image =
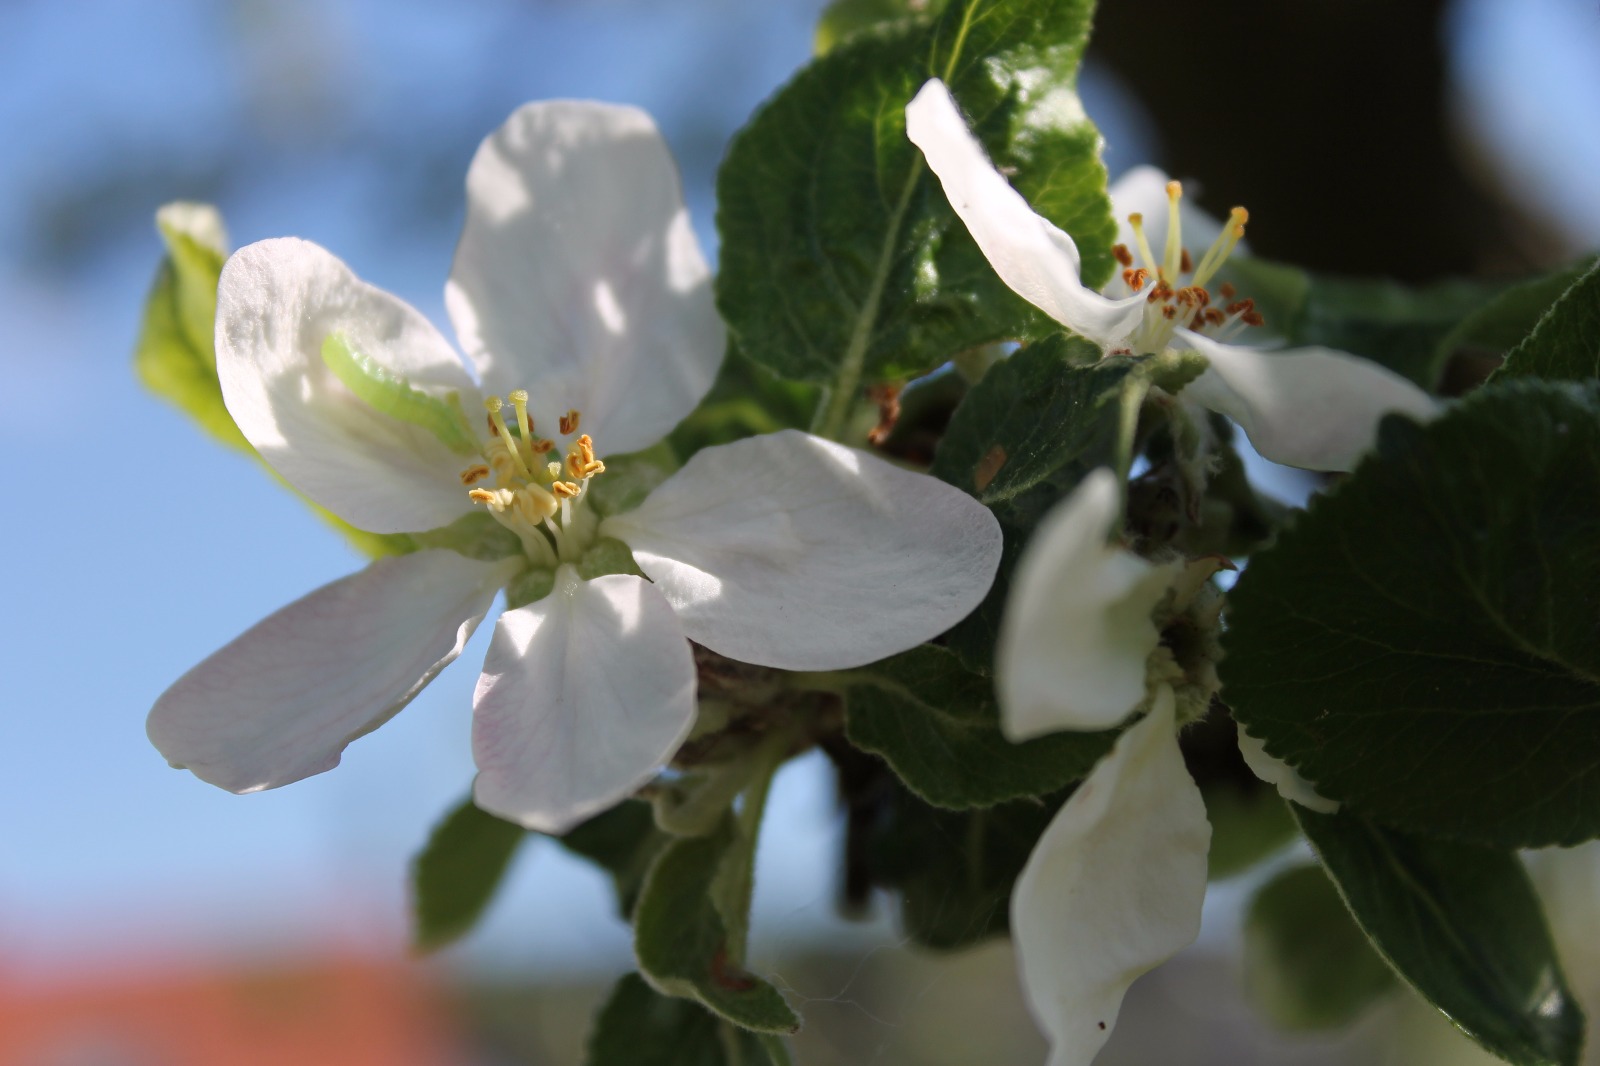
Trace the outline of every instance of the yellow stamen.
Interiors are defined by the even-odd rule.
[[[1143,225],[1143,216],[1139,213],[1133,213],[1128,216],[1128,221],[1134,234],[1143,265],[1151,270],[1157,270],[1159,266],[1158,262],[1154,256],[1145,233]]]
[[[581,414],[577,409],[571,409],[559,419],[559,430],[562,435],[568,435],[577,431],[580,423]]]
[[[1194,285],[1204,286],[1229,257],[1240,239],[1244,236],[1246,224],[1249,218],[1248,211],[1242,207],[1234,207],[1230,214],[1230,219],[1204,256],[1194,274],[1192,281]]]
[[[547,438],[540,438],[532,442],[531,448],[533,455],[540,456],[547,454],[555,448],[555,442]]]
[[[1181,243],[1181,225],[1179,204],[1182,196],[1181,182],[1169,181],[1166,186],[1169,216],[1162,267],[1164,279],[1173,280],[1178,277],[1182,254]]]
[[[528,395],[527,390],[517,389],[509,393],[508,397],[514,408],[517,422],[520,433],[521,446],[526,448],[532,439],[532,425],[527,413]]]
[[[555,495],[536,485],[521,486],[513,495],[518,516],[531,525],[535,526],[557,512],[559,505]]]
[[[480,464],[469,468],[460,474],[460,478],[463,485],[470,486],[490,475],[490,467]]]
[[[577,497],[580,492],[580,488],[576,483],[565,481],[555,481],[551,487],[551,493],[556,497],[567,499]]]
[[[485,398],[484,404],[496,432],[520,473],[524,476],[529,476],[530,472],[524,460],[501,415],[502,401],[498,396],[490,396]]]
[[[561,475],[561,463],[553,461],[546,464],[546,470],[552,479],[559,479]]]

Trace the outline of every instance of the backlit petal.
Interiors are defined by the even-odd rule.
[[[1263,743],[1239,727],[1237,735],[1238,746],[1246,764],[1259,779],[1274,786],[1282,797],[1314,811],[1325,813],[1334,813],[1341,807],[1338,802],[1324,798],[1295,768],[1267,752]]]
[[[1114,302],[1084,287],[1079,279],[1079,256],[1071,237],[1039,215],[994,167],[967,126],[945,84],[934,79],[926,84],[906,108],[907,135],[923,152],[929,166],[939,178],[949,201],[1000,278],[1022,297],[1061,324],[1107,348],[1115,347],[1134,329],[1143,314],[1143,297],[1134,296]]]
[[[628,543],[638,564],[672,604],[690,638],[734,659],[793,670],[839,669],[871,662],[933,638],[969,613],[986,594],[998,563],[1002,535],[991,513],[970,496],[936,479],[899,468],[870,455],[792,429],[702,450],[635,509],[605,521],[600,532]]]
[[[1124,994],[1133,981],[1192,942],[1198,934],[1206,885],[1210,832],[1201,795],[1188,774],[1176,738],[1171,690],[1163,687],[1151,713],[1127,731],[1061,808],[1035,847],[1011,897],[1011,926],[1028,1006],[1051,1042],[1050,1066],[1087,1066],[1103,1046],[1116,1022]]]
[[[302,493],[359,529],[380,533],[423,531],[446,525],[472,507],[457,477],[467,463],[429,431],[376,410],[350,392],[323,363],[322,344],[331,333],[344,333],[353,349],[439,399],[455,391],[469,412],[482,402],[462,362],[430,323],[406,303],[360,280],[343,262],[311,242],[286,237],[257,243],[237,251],[225,264],[219,283],[216,329],[217,371],[227,409],[262,458]]]
[[[558,569],[554,591],[544,598],[500,616],[474,699],[473,752],[479,769],[474,800],[482,808],[533,829],[558,834],[638,789],[675,751],[694,723],[695,675],[690,647],[669,605],[653,586],[634,575],[612,574],[584,582],[570,565]]]
[[[635,108],[579,101],[554,101],[526,104],[481,144],[467,176],[467,216],[445,298],[462,345],[479,368],[486,391],[502,395],[517,387],[529,390],[536,424],[553,427],[557,415],[572,407],[583,412],[583,427],[607,455],[629,452],[654,444],[692,410],[715,376],[725,348],[724,330],[713,304],[710,275],[687,215],[673,157],[649,116]]]
[[[1121,515],[1120,485],[1110,468],[1098,468],[1039,524],[1018,566],[996,648],[996,684],[1003,732],[1015,742],[1063,729],[1096,730],[1116,726],[1146,698],[1146,661],[1160,638],[1150,614],[1176,576],[1176,565],[1156,566],[1106,541]]]
[[[1437,403],[1411,382],[1376,363],[1324,347],[1263,351],[1223,344],[1190,331],[1180,331],[1172,346],[1196,350],[1207,357],[1211,366],[1183,390],[1183,397],[1229,417],[1243,429],[1258,453],[1277,463],[1314,470],[1349,471],[1374,444],[1380,419],[1393,412],[1425,422],[1439,412]]]
[[[347,743],[379,726],[405,706],[436,674],[457,657],[515,564],[478,562],[444,549],[381,559],[361,571],[323,587],[274,613],[189,671],[159,698],[146,723],[150,740],[174,767],[191,769],[200,779],[240,794],[276,787],[334,768]]]

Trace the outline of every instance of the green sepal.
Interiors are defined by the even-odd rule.
[[[1002,735],[991,679],[967,671],[952,652],[926,644],[876,664],[836,675],[846,704],[846,736],[858,748],[882,756],[911,791],[935,806],[956,809],[991,806],[1004,801],[1056,792],[1081,778],[1113,747],[1116,730],[1086,733],[1062,732],[1015,744]]]
[[[637,566],[630,548],[623,542],[611,537],[599,537],[584,553],[576,566],[580,577],[587,580],[610,574],[628,574],[643,577],[643,571]]]
[[[1257,891],[1250,904],[1243,927],[1244,984],[1253,1002],[1277,1027],[1294,1030],[1332,1029],[1354,1021],[1365,1009],[1395,986],[1395,976],[1357,925],[1322,867],[1302,864],[1280,872]]]
[[[1324,816],[1296,806],[1294,813],[1357,924],[1398,975],[1462,1031],[1490,1052],[1518,1066],[1576,1066],[1581,1057],[1585,1020],[1563,976],[1538,898],[1516,853],[1397,832],[1345,812]]]
[[[435,826],[425,846],[411,865],[413,944],[418,951],[429,952],[444,946],[471,931],[492,900],[516,852],[528,834],[525,829],[476,807],[469,796]]]
[[[1507,354],[1504,363],[1491,380],[1499,381],[1522,377],[1584,381],[1600,376],[1600,260],[1570,286],[1539,320],[1528,336]]]
[[[1083,283],[1095,288],[1111,276],[1114,233],[1098,132],[1084,114],[1072,87],[1093,14],[1091,0],[954,0],[932,21],[908,20],[852,37],[806,67],[763,106],[733,141],[718,176],[718,226],[722,239],[717,301],[742,351],[783,377],[834,384],[823,432],[840,427],[861,383],[902,379],[930,371],[961,350],[992,341],[1044,335],[1058,327],[1001,283],[947,202],[942,189],[905,133],[904,107],[929,78],[943,78],[973,123],[977,136],[1035,209],[1072,235],[1082,256]]]
[[[596,1017],[587,1044],[584,1066],[764,1066],[769,1060],[760,1035],[724,1023],[696,1002],[658,993],[635,972],[621,978]]]
[[[505,610],[514,610],[543,599],[553,591],[555,580],[555,569],[547,566],[530,566],[514,578],[506,587],[505,593],[506,597]]]
[[[969,670],[989,674],[1000,621],[1018,560],[1036,524],[1090,472],[1101,465],[1126,470],[1139,403],[1148,385],[1146,377],[1132,372],[1148,361],[1115,356],[1101,360],[1099,350],[1087,341],[1059,333],[1022,349],[997,364],[966,393],[938,447],[930,473],[976,497],[994,512],[1005,541],[996,579],[981,605],[946,635],[946,644]]]
[[[557,839],[562,846],[605,870],[613,881],[620,917],[630,921],[644,881],[653,861],[672,838],[658,829],[649,804],[641,800],[629,799],[579,825]]]
[[[462,516],[449,525],[425,532],[401,535],[410,542],[409,551],[439,548],[452,550],[466,557],[483,561],[495,561],[520,555],[523,549],[518,537],[485,511],[475,511]]]
[[[1600,678],[1600,473],[1600,382],[1581,385],[1523,379],[1485,387],[1425,427],[1395,416],[1381,426],[1379,448],[1334,492],[1316,499],[1270,549],[1257,553],[1231,593],[1220,674],[1234,716],[1275,755],[1297,768],[1323,795],[1398,828],[1507,848],[1579,843],[1600,833]]]
[[[729,951],[729,932],[713,899],[724,859],[740,850],[733,847],[739,831],[730,815],[715,832],[704,836],[675,839],[661,850],[647,875],[634,912],[635,952],[642,975],[661,993],[696,1000],[722,1018],[743,1028],[764,1033],[793,1033],[801,1022],[772,985],[750,972]]]

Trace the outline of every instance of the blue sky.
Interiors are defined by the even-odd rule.
[[[0,619],[5,677],[0,739],[0,954],[6,967],[53,965],[146,948],[186,954],[225,945],[280,952],[339,938],[384,946],[402,929],[404,866],[435,818],[468,788],[470,693],[487,632],[405,714],[350,748],[339,770],[275,792],[235,798],[167,768],[143,737],[151,701],[185,669],[276,607],[360,565],[344,545],[244,459],[224,452],[134,382],[128,358],[159,247],[149,217],[161,200],[185,195],[219,200],[237,243],[292,233],[327,244],[363,274],[443,322],[441,291],[460,217],[459,185],[474,143],[523,100],[571,95],[634,103],[652,110],[683,159],[690,206],[709,244],[712,169],[729,132],[807,55],[819,0],[519,3],[485,0],[449,5],[374,0],[78,2],[0,4],[0,332],[0,526],[9,571]],[[1591,113],[1600,100],[1600,17],[1582,0],[1467,1],[1456,24],[1463,65],[1515,78],[1471,80],[1462,91],[1474,120],[1541,206],[1572,221],[1574,248],[1600,243],[1600,201],[1591,194],[1600,154]],[[601,880],[548,845],[527,849],[507,897],[473,947],[479,960],[613,969],[628,957]],[[774,804],[786,847],[764,851],[760,923],[830,928],[832,829],[828,777],[814,760],[784,772]],[[1138,120],[1103,77],[1089,77],[1085,95],[1112,138],[1113,171],[1148,153]]]

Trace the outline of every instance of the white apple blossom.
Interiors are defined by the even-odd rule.
[[[1003,731],[1015,741],[1059,730],[1098,730],[1119,725],[1141,707],[1148,707],[1071,795],[1038,841],[1012,895],[1011,924],[1027,1001],[1052,1044],[1050,1066],[1087,1066],[1110,1036],[1124,994],[1133,980],[1194,941],[1205,896],[1210,829],[1200,793],[1186,769],[1178,743],[1177,699],[1152,612],[1185,594],[1184,568],[1176,563],[1154,564],[1110,542],[1122,514],[1121,488],[1113,471],[1100,467],[1040,523],[1018,566],[996,648],[996,684]],[[1250,768],[1288,798],[1320,810],[1332,809],[1298,774],[1240,734]]]
[[[1240,425],[1261,455],[1283,464],[1327,471],[1348,471],[1373,442],[1378,421],[1391,411],[1426,420],[1436,412],[1435,402],[1412,383],[1375,363],[1327,348],[1311,347],[1271,352],[1225,343],[1259,318],[1251,303],[1208,288],[1244,233],[1247,212],[1237,207],[1223,226],[1182,203],[1180,186],[1152,168],[1139,168],[1109,190],[1122,231],[1117,253],[1125,268],[1102,293],[1086,288],[1079,279],[1080,255],[1071,237],[1035,212],[988,160],[942,81],[930,80],[906,108],[907,132],[942,183],[947,198],[1002,281],[1061,325],[1098,344],[1108,354],[1158,354],[1168,350],[1199,352],[1209,367],[1183,389],[1182,398],[1225,415]],[[1210,239],[1210,248],[1195,262],[1184,243],[1185,233]]]
[[[424,317],[400,300],[364,283],[329,252],[299,239],[267,240],[236,252],[221,274],[216,328],[218,372],[227,408],[260,456],[301,492],[358,528],[380,533],[428,531],[483,509],[520,538],[522,554],[487,562],[438,548],[381,560],[278,611],[195,667],[156,701],[147,726],[152,742],[172,764],[237,793],[276,787],[334,767],[347,743],[389,719],[458,654],[502,588],[525,589],[542,572],[548,593],[501,614],[474,697],[475,798],[482,807],[532,828],[558,833],[636,789],[674,752],[694,722],[696,686],[690,639],[732,658],[789,670],[839,669],[871,662],[936,636],[982,600],[998,562],[1001,534],[990,512],[961,491],[843,446],[792,430],[702,450],[629,512],[598,515],[589,486],[606,471],[597,447],[626,454],[654,444],[690,412],[712,383],[726,342],[669,152],[650,119],[637,109],[580,102],[527,104],[481,145],[467,174],[467,216],[445,297],[467,363]],[[626,571],[614,541],[626,543],[644,577]]]

